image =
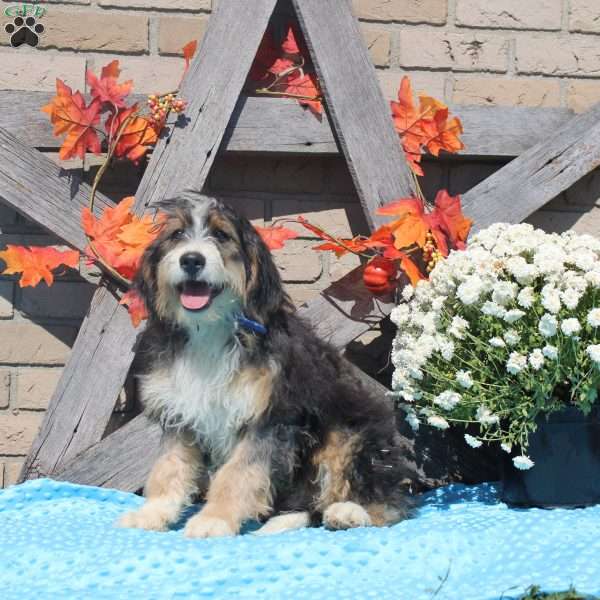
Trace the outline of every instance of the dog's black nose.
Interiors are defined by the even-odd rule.
[[[201,254],[197,252],[190,252],[183,254],[180,258],[180,265],[184,271],[190,275],[194,275],[198,272],[205,266],[206,262],[205,257]]]

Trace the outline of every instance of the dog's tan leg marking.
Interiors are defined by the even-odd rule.
[[[237,445],[228,461],[218,470],[209,486],[206,504],[199,514],[190,519],[184,532],[187,537],[198,538],[228,536],[237,534],[243,521],[249,519],[257,519],[268,515],[272,511],[271,484],[269,473],[269,466],[265,457],[261,457],[251,441],[244,440]]]
[[[366,510],[370,517],[373,525],[378,527],[391,525],[400,521],[406,517],[406,513],[394,507],[383,504],[377,504],[373,503],[366,506]]]
[[[350,528],[371,526],[372,522],[371,518],[365,508],[353,502],[336,502],[328,507],[323,514],[323,524],[330,529],[346,529]]]
[[[203,466],[201,452],[198,446],[190,441],[179,437],[168,440],[168,448],[153,466],[144,490],[144,494],[147,499],[146,503],[136,511],[127,513],[117,522],[120,527],[138,528],[161,531],[166,529],[178,519],[183,508],[190,504],[192,497],[198,490],[198,485],[203,473]]]
[[[316,508],[321,512],[334,503],[346,501],[351,493],[351,486],[348,480],[348,471],[360,443],[360,434],[343,431],[332,431],[328,435],[323,446],[313,455],[313,462],[317,468],[317,480],[319,487],[319,495],[316,501]]]
[[[310,516],[308,512],[296,512],[294,513],[290,513],[278,515],[269,519],[263,526],[254,533],[258,536],[275,534],[296,529],[308,527],[310,523]]]

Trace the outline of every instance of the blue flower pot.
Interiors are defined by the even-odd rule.
[[[562,411],[538,418],[536,433],[530,434],[528,454],[535,464],[533,468],[523,471],[514,467],[511,456],[504,452],[503,475],[503,488],[501,499],[509,505],[517,507],[542,507],[546,508],[561,507],[582,507],[600,503],[600,411],[596,408],[587,416],[575,408],[568,408]]]

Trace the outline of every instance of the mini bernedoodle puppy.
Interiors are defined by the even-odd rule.
[[[136,283],[150,314],[140,351],[145,370],[140,378],[141,399],[147,415],[159,421],[165,432],[166,450],[153,467],[145,488],[146,503],[137,511],[122,516],[120,526],[164,531],[179,519],[183,510],[199,497],[207,502],[187,523],[184,534],[193,538],[236,535],[246,519],[266,521],[258,533],[267,534],[321,523],[332,529],[393,524],[407,515],[408,499],[400,484],[405,478],[392,408],[370,397],[335,350],[322,341],[294,312],[269,251],[251,223],[218,200],[189,192],[159,207],[169,216],[155,242],[146,250]]]

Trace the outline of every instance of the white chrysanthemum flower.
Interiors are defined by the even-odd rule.
[[[469,434],[465,434],[464,437],[465,440],[468,445],[473,448],[477,448],[481,447],[483,442],[475,437]]]
[[[403,325],[408,322],[411,316],[411,312],[410,308],[408,304],[401,304],[392,309],[390,317],[392,322],[399,326]]]
[[[492,300],[496,303],[504,306],[510,303],[516,296],[518,288],[517,284],[506,281],[499,281],[493,285]]]
[[[522,307],[527,309],[531,307],[535,300],[535,295],[534,290],[531,286],[527,286],[520,291],[517,297],[517,303]]]
[[[503,335],[503,337],[506,343],[511,346],[514,346],[518,344],[521,338],[518,332],[512,329],[506,331]]]
[[[490,301],[486,301],[481,308],[481,312],[487,315],[499,318],[503,318],[506,313],[506,309],[502,306],[494,302]]]
[[[546,313],[539,320],[538,329],[542,336],[547,337],[553,337],[557,331],[558,323],[557,318],[550,314]]]
[[[441,430],[449,429],[449,423],[443,417],[436,415],[430,415],[427,420],[428,424],[432,426]]]
[[[514,323],[523,317],[526,313],[519,309],[512,309],[508,311],[504,316],[504,320],[510,324]]]
[[[560,274],[565,270],[564,265],[568,255],[560,245],[553,241],[549,241],[540,245],[536,250],[533,261],[533,262],[541,274]]]
[[[501,443],[501,449],[505,452],[510,454],[512,451],[512,445],[508,443]]]
[[[415,432],[419,430],[420,422],[418,417],[414,411],[408,411],[406,414],[405,420],[406,420],[411,428]]]
[[[554,346],[550,345],[546,345],[542,350],[543,356],[551,360],[556,360],[558,356],[558,349]]]
[[[440,407],[445,410],[449,411],[455,408],[461,399],[461,395],[451,390],[445,390],[434,398],[433,402]]]
[[[536,348],[529,354],[528,361],[532,368],[536,371],[540,370],[545,362],[545,358],[541,348]]]
[[[506,364],[506,370],[511,374],[517,374],[527,367],[527,357],[517,352],[512,352]]]
[[[562,289],[573,288],[577,292],[583,294],[586,290],[588,286],[588,281],[586,280],[585,275],[578,271],[569,270],[569,271],[565,272],[561,279]]]
[[[570,287],[560,293],[560,297],[565,306],[570,310],[576,309],[578,305],[582,295],[579,291],[571,287]]]
[[[513,458],[513,462],[514,466],[520,470],[526,470],[530,469],[534,466],[534,462],[530,458],[525,455],[521,455]]]
[[[455,347],[454,343],[446,338],[444,338],[438,342],[439,346],[439,350],[444,360],[450,361],[454,355]]]
[[[560,292],[553,284],[548,284],[543,287],[541,292],[542,302],[542,306],[549,312],[555,314],[559,312],[561,307],[561,303]]]
[[[448,330],[450,334],[458,339],[463,339],[465,332],[469,327],[469,323],[461,317],[455,316],[452,320],[451,324]]]
[[[600,365],[600,344],[595,344],[597,345],[591,345],[587,347],[586,351],[592,361],[599,365]]]
[[[476,419],[483,425],[493,425],[499,423],[499,417],[491,412],[490,409],[485,406],[479,406],[476,412]]]
[[[470,371],[460,370],[456,374],[456,379],[459,385],[467,390],[473,386],[473,380]]]
[[[477,302],[481,296],[483,285],[481,279],[477,276],[471,276],[457,287],[456,294],[463,304],[468,306]]]
[[[417,339],[415,350],[419,356],[424,359],[419,364],[424,364],[432,355],[436,351],[438,346],[437,339],[433,336],[429,334],[424,334]]]
[[[587,272],[585,275],[585,279],[589,284],[595,288],[600,288],[600,269],[596,268],[595,270]]]
[[[529,263],[521,256],[513,256],[507,260],[507,269],[522,286],[530,283],[534,280],[537,273],[537,269],[534,265]]]
[[[587,318],[587,323],[592,327],[597,328],[595,327],[600,327],[600,308],[594,308],[588,313]]]
[[[578,249],[574,256],[574,262],[577,267],[583,271],[589,271],[597,264],[598,260],[594,252],[588,249],[582,248]]]
[[[413,296],[414,292],[414,288],[412,285],[408,284],[403,289],[401,294],[404,300],[408,302]]]
[[[506,347],[506,343],[502,338],[498,337],[494,337],[489,340],[489,344],[494,347],[497,348],[502,348]]]
[[[561,330],[564,334],[568,336],[572,336],[577,333],[581,330],[581,326],[579,322],[576,318],[568,318],[561,323]]]
[[[443,307],[446,300],[446,296],[442,295],[434,297],[431,302],[432,308],[434,311],[439,312]]]

